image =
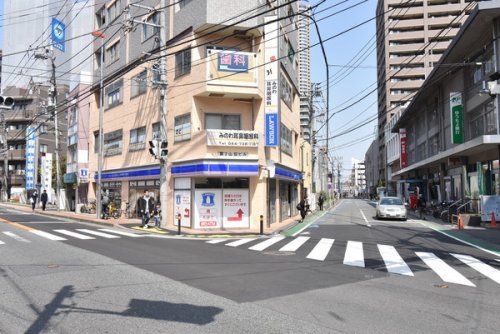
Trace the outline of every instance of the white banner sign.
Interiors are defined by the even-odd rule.
[[[46,153],[44,154],[46,155],[41,157],[41,177],[42,191],[47,189],[48,197],[48,201],[51,202],[52,200],[52,164],[53,162],[52,153]]]
[[[200,189],[195,191],[195,218],[194,222],[195,228],[221,228],[222,218],[222,189]]]
[[[206,130],[207,140],[207,145],[210,146],[240,147],[258,147],[259,143],[259,134],[254,131],[228,130],[217,130],[209,129]]]
[[[178,227],[178,215],[181,214],[181,227],[190,227],[191,211],[191,190],[174,190],[174,225]]]
[[[265,25],[264,30],[265,42],[264,40],[265,70],[265,99],[264,103],[265,119],[265,146],[271,147],[275,147],[279,145],[279,129],[279,92],[278,75],[279,71],[278,48],[278,35],[279,27],[277,17],[273,15],[264,18]]]
[[[223,228],[249,228],[249,189],[225,189],[223,192]]]

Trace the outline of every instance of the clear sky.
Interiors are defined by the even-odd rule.
[[[376,80],[376,53],[374,40],[375,30],[375,20],[368,23],[345,34],[327,41],[325,45],[329,63],[333,65],[330,69],[331,84],[330,89],[330,111],[335,112],[354,101],[376,87],[374,84]],[[370,134],[374,134],[376,122],[373,121],[363,127],[356,127],[357,124],[362,122],[377,112],[376,93],[374,93],[361,102],[352,107],[333,116],[330,123],[330,136],[335,135],[344,130],[348,130],[354,125],[356,129],[350,133],[330,140],[330,147],[342,147],[333,151],[333,155],[343,157],[343,168],[350,169],[351,158],[364,159],[364,155],[371,142],[372,138],[365,140]],[[326,18],[318,23],[323,39],[327,39],[357,24],[374,17],[377,0],[346,0],[327,0],[316,10],[320,11],[335,4],[342,3],[335,7],[316,14],[316,19]],[[320,47],[313,47],[311,54],[312,62],[312,82],[321,82],[324,88],[326,77],[325,68]],[[345,68],[334,66],[347,64],[361,49],[361,58],[367,57],[364,61],[355,64],[362,66],[351,71]],[[311,26],[312,44],[318,41],[315,29]],[[4,0],[0,0],[0,15],[3,15],[3,6]],[[3,33],[0,32],[0,48],[3,44]],[[344,9],[346,11],[327,17]],[[320,0],[313,0],[311,4],[316,4]],[[324,140],[320,140],[318,144],[324,144]],[[359,4],[351,9],[347,8]]]
[[[366,60],[356,63],[361,67],[355,69],[351,72],[347,68],[331,67],[330,72],[331,81],[330,90],[330,109],[334,112],[354,102],[375,88],[377,75],[376,66],[375,20],[368,23],[345,34],[326,42],[325,47],[329,63],[333,65],[345,65],[361,50],[360,58]],[[372,121],[366,125],[361,127],[356,126],[377,113],[377,96],[376,91],[358,104],[334,115],[330,122],[330,136],[338,134],[346,129],[355,128],[353,132],[330,140],[330,147],[342,147],[333,151],[333,155],[343,157],[343,169],[351,169],[351,158],[364,159],[364,154],[374,138],[359,142],[375,132],[376,121]],[[324,40],[375,16],[377,0],[371,0],[349,0],[338,6],[316,14],[316,20],[360,3],[358,6],[325,19],[319,22],[319,27]],[[320,47],[312,48],[312,81],[325,83],[326,77],[325,67]],[[317,11],[343,1],[341,0],[328,0],[319,7]],[[318,41],[315,29],[311,26],[312,44]],[[315,4],[319,0],[313,0],[310,4]],[[323,140],[318,144],[325,144]],[[343,171],[346,177],[347,171]]]

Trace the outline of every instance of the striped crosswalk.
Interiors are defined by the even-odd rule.
[[[444,282],[473,287],[477,286],[468,277],[460,272],[470,268],[494,282],[500,284],[500,271],[491,265],[469,255],[450,253],[445,256],[441,254],[437,255],[431,252],[421,252],[417,251],[412,255],[410,264],[407,263],[395,246],[383,244],[376,244],[376,248],[368,248],[377,251],[376,257],[384,264],[383,269],[391,274],[409,277],[415,277],[416,273],[429,270],[434,273],[434,279],[440,279]],[[267,238],[245,238],[235,239],[227,238],[207,240],[206,244],[217,245],[222,245],[235,248],[240,247],[259,252],[276,249],[280,252],[299,252],[309,260],[324,262],[339,256],[343,257],[342,265],[366,269],[366,261],[365,246],[363,242],[359,241],[336,242],[334,238],[327,238],[313,239],[309,236],[287,237],[278,235]],[[449,262],[454,259],[459,260],[452,264],[460,266],[457,268],[453,268]],[[344,248],[343,253],[337,254],[339,248]],[[411,262],[417,262],[419,258],[421,263],[416,264]],[[474,274],[468,276],[475,278]],[[493,262],[498,260],[492,258]],[[429,268],[424,270],[421,268]]]
[[[0,245],[6,245],[12,241],[17,242],[30,243],[32,238],[29,237],[34,235],[34,238],[41,238],[52,241],[65,241],[73,239],[82,240],[111,239],[118,239],[124,237],[136,238],[144,235],[141,235],[125,231],[102,228],[103,229],[55,229],[47,231],[37,230],[32,230],[20,232],[4,231],[0,232]],[[23,232],[23,236],[19,234]]]

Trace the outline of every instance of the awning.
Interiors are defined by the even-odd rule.
[[[268,163],[269,177],[279,179],[300,182],[303,178],[302,172],[296,170],[286,166],[280,164],[274,163]]]
[[[171,166],[171,173],[173,177],[190,176],[212,176],[216,177],[229,176],[257,176],[259,171],[259,166],[257,161],[223,161],[219,160],[215,161],[203,160]]]
[[[123,170],[108,171],[104,171],[100,180],[104,180],[108,181],[112,180],[133,179],[158,179],[160,175],[160,167],[147,166],[147,167]],[[94,179],[97,180],[99,174],[95,172]]]
[[[77,183],[77,177],[75,172],[71,173],[67,173],[63,175],[63,182],[66,184],[73,184]]]

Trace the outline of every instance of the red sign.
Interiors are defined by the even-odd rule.
[[[406,130],[405,128],[401,128],[399,129],[400,141],[400,165],[401,169],[408,167],[408,160],[407,143]]]

